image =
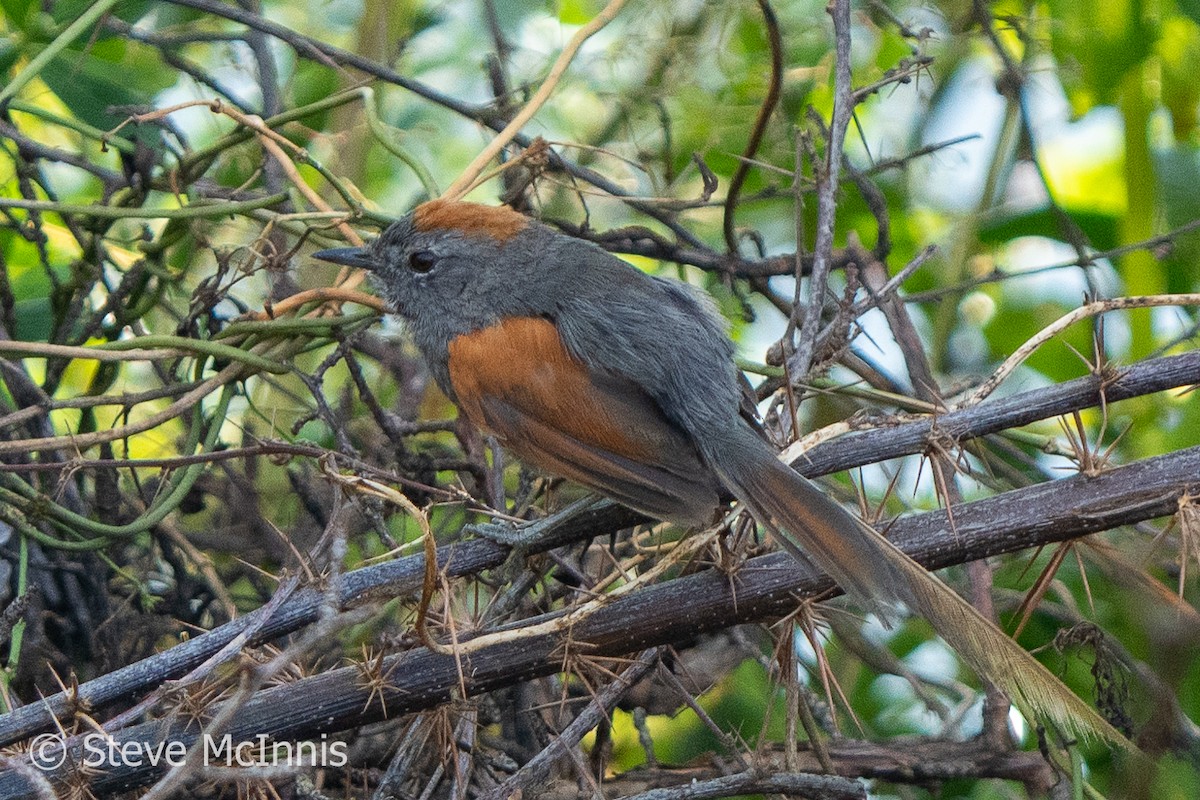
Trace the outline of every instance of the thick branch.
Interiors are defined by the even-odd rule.
[[[844,436],[813,448],[792,465],[807,476],[828,474],[870,463],[924,452],[934,439],[964,441],[1099,405],[1102,398],[1108,403],[1200,383],[1200,349],[1183,354],[1141,361],[1107,378],[1087,376],[1049,387],[994,400],[961,410]]]
[[[53,720],[69,717],[73,707],[99,709],[186,674],[246,630],[261,625],[248,644],[255,645],[286,635],[315,622],[325,597],[319,589],[303,589],[265,621],[261,609],[160,653],[78,686],[73,705],[62,693],[0,717],[0,747],[51,728]],[[931,421],[927,419],[846,436],[813,448],[794,464],[800,473],[812,477],[925,450],[932,433],[967,439],[1094,405],[1100,400],[1100,379],[1090,376],[1047,388],[985,403],[977,407],[950,413]],[[1109,402],[1200,382],[1200,351],[1150,360],[1133,365],[1106,387],[1105,394]],[[411,593],[419,590],[424,574],[423,557],[416,556],[351,572],[344,579],[340,600],[345,608],[374,599]],[[611,504],[602,504],[558,524],[531,552],[540,552],[591,537],[604,535],[646,520],[639,514]],[[504,563],[508,549],[488,540],[478,539],[440,547],[439,564],[452,578],[473,575]],[[897,522],[896,529],[901,531],[923,516]]]
[[[981,740],[959,741],[921,739],[899,739],[880,744],[850,739],[833,740],[825,745],[836,775],[883,780],[907,784],[934,784],[966,776],[998,778],[1023,782],[1032,797],[1045,796],[1052,773],[1042,754],[1035,751],[997,750]],[[673,789],[696,784],[706,786],[721,775],[718,766],[689,766],[677,768],[636,769],[604,782],[609,796],[637,800],[646,796],[639,792],[664,791],[663,800],[682,799]],[[785,773],[788,768],[781,752],[760,748],[755,762],[759,775]],[[793,768],[804,774],[821,773],[822,765],[805,743],[801,743],[798,763]],[[566,793],[550,792],[547,798],[568,798]]]
[[[828,591],[830,580],[781,552],[752,559],[732,576],[713,568],[622,596],[571,626],[567,634],[520,636],[518,627],[504,640],[459,656],[416,649],[385,659],[381,674],[389,676],[386,688],[364,684],[360,667],[336,669],[260,692],[238,712],[228,730],[236,740],[248,740],[265,733],[276,740],[303,739],[437,706],[454,700],[462,685],[471,696],[562,670],[564,649],[593,657],[618,656],[647,647],[672,643],[746,622],[778,617],[794,609],[798,598]],[[953,531],[943,510],[897,520],[891,537],[924,565],[935,568],[1056,542],[1173,513],[1181,496],[1200,492],[1200,446],[1116,468],[1093,478],[1083,475],[1014,491],[956,508]],[[121,767],[97,773],[90,788],[98,795],[151,782],[160,773],[149,767]],[[196,734],[162,721],[138,725],[114,734],[117,741],[195,740]],[[12,770],[0,774],[0,799],[28,796],[32,790],[23,776]],[[546,617],[524,625],[546,623]]]

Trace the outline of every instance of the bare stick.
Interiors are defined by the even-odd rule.
[[[971,395],[955,406],[960,409],[978,403],[988,396],[1025,360],[1043,344],[1076,322],[1089,317],[1115,310],[1168,306],[1200,305],[1200,293],[1161,295],[1116,298],[1088,303],[1063,316],[1034,335],[1009,356],[993,374]]]
[[[611,0],[597,16],[577,31],[555,62],[545,80],[531,99],[522,109],[472,162],[452,185],[443,193],[442,198],[456,200],[465,195],[481,172],[530,120],[547,100],[583,43],[610,22],[624,5],[625,0]]]

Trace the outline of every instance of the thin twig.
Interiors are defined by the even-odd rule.
[[[772,114],[780,97],[783,78],[783,45],[777,17],[768,0],[757,0],[764,19],[771,57],[771,71],[767,93],[760,108],[745,149],[729,184],[724,205],[723,229],[727,250],[735,256],[739,250],[735,228],[735,213],[741,189],[751,167],[751,161],[757,152]]]
[[[584,42],[610,22],[625,4],[626,0],[609,0],[605,7],[591,20],[577,31],[564,48],[537,92],[463,172],[443,194],[441,198],[457,200],[465,195],[481,172],[532,118],[548,99]]]
[[[1177,294],[1114,298],[1092,302],[1064,315],[1031,337],[1007,358],[977,390],[954,407],[961,409],[979,403],[993,392],[1020,364],[1042,345],[1079,320],[1116,310],[1170,306],[1187,306],[1200,305],[1200,293]]]
[[[822,169],[817,170],[818,190],[813,269],[810,277],[808,303],[801,321],[796,350],[789,359],[788,370],[794,380],[804,380],[811,368],[833,254],[833,240],[840,172],[845,137],[853,111],[850,52],[851,38],[849,0],[833,0],[829,7],[833,20],[835,44],[834,104]]]
[[[594,697],[572,722],[545,748],[519,770],[500,785],[481,796],[479,800],[500,800],[528,794],[532,788],[545,780],[554,766],[570,748],[576,747],[586,734],[593,730],[633,685],[649,674],[659,658],[659,649],[652,648],[642,652],[624,671]]]

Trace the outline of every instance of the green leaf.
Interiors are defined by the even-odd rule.
[[[1195,79],[1200,66],[1200,27],[1193,21],[1181,17],[1167,19],[1162,22],[1162,35],[1157,50],[1161,73],[1161,100],[1170,115],[1172,131],[1176,142],[1190,141],[1197,129],[1200,101],[1200,90]]]
[[[1097,104],[1112,103],[1128,70],[1148,57],[1154,49],[1159,33],[1145,17],[1141,4],[1135,0],[1054,0],[1049,4],[1055,24],[1050,26],[1052,50],[1057,61],[1063,65],[1060,73],[1076,114],[1081,114]]]
[[[14,303],[14,316],[16,323],[16,329],[13,333],[15,339],[21,341],[48,341],[53,329],[53,312],[50,297],[36,297],[25,300],[19,300]]]
[[[1180,11],[1187,17],[1196,23],[1200,23],[1200,0],[1178,0],[1177,4]]]
[[[289,82],[289,86],[291,98],[290,107],[297,108],[306,106],[336,93],[340,87],[341,77],[337,71],[325,65],[306,60],[298,63],[294,76]],[[327,111],[305,118],[305,124],[316,129],[324,128],[332,113]]]
[[[1180,144],[1171,148],[1164,148],[1154,153],[1155,175],[1160,203],[1167,228],[1176,228],[1200,217],[1200,199],[1195,190],[1200,183],[1200,150],[1189,144]],[[1200,232],[1193,232],[1173,238],[1172,247],[1164,259],[1169,268],[1165,270],[1168,290],[1174,292],[1194,292],[1195,282],[1200,273]]]
[[[40,9],[40,4],[32,0],[0,0],[0,7],[3,11],[6,18],[6,24],[24,32],[28,31],[32,23],[32,19]]]
[[[564,0],[559,4],[558,17],[561,23],[572,25],[582,25],[590,21],[595,14],[594,4],[584,0]]]
[[[50,13],[55,22],[62,24],[68,24],[84,13],[88,8],[94,4],[95,0],[58,0],[50,5]],[[116,5],[109,14],[130,24],[136,23],[156,4],[151,0],[126,0]],[[119,35],[114,32],[106,32],[101,28],[99,34],[101,39]]]
[[[12,36],[0,37],[0,74],[7,73],[17,61],[21,54],[21,50],[17,44],[16,37]]]
[[[40,76],[46,84],[81,120],[101,129],[110,129],[122,121],[125,115],[107,111],[110,106],[149,105],[156,94],[175,82],[172,73],[163,70],[157,57],[153,52],[118,39],[109,39],[91,45],[86,50],[68,49],[50,61],[43,69]]]
[[[990,220],[980,226],[979,235],[981,242],[988,244],[1000,244],[1025,236],[1037,236],[1064,241],[1065,237],[1057,216],[1048,206]],[[1068,210],[1069,216],[1087,237],[1092,246],[1100,250],[1109,250],[1119,245],[1118,216],[1096,211]]]

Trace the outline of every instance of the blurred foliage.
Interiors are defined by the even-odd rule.
[[[3,363],[0,429],[4,441],[49,440],[53,446],[4,450],[11,467],[60,463],[64,470],[4,472],[0,487],[9,601],[29,567],[14,543],[36,543],[38,610],[10,644],[6,692],[27,702],[56,689],[51,670],[88,679],[179,640],[178,622],[207,628],[263,604],[297,554],[350,569],[420,535],[406,514],[341,499],[308,449],[326,448],[419,484],[464,489],[484,504],[505,505],[488,484],[526,501],[530,478],[512,467],[497,480],[483,441],[453,424],[416,424],[454,417],[395,326],[348,304],[343,316],[313,315],[316,301],[250,322],[245,314],[335,282],[336,271],[307,257],[313,246],[340,243],[343,235],[296,189],[296,176],[338,211],[349,210],[363,235],[449,184],[492,135],[484,122],[509,115],[536,89],[567,37],[600,9],[596,1],[466,3],[265,0],[238,4],[298,34],[362,55],[431,90],[423,96],[212,12],[171,3],[2,0],[1,198],[110,208],[111,216],[0,204],[0,339],[91,348],[150,336],[169,355],[116,363],[50,354]],[[1089,298],[1200,290],[1200,83],[1200,2],[901,2],[855,4],[853,85],[880,87],[858,106],[847,142],[848,164],[868,177],[887,206],[886,265],[893,274],[932,241],[940,250],[905,285],[910,311],[945,394],[984,377],[1032,335]],[[581,51],[551,101],[525,130],[631,195],[661,202],[658,220],[561,169],[514,170],[473,193],[486,203],[513,189],[539,215],[600,231],[637,224],[673,241],[670,219],[717,255],[723,252],[721,202],[769,83],[768,38],[754,4],[690,1],[632,4]],[[744,258],[791,253],[798,248],[792,178],[799,149],[807,189],[833,103],[833,39],[824,0],[796,0],[776,7],[784,43],[782,97],[749,173],[737,213]],[[1072,619],[1087,619],[1170,684],[1186,716],[1200,719],[1200,645],[1174,642],[1129,587],[1070,558],[1021,640],[1042,648]],[[1196,306],[1117,313],[1080,323],[1041,348],[1001,388],[1014,392],[1086,375],[1096,358],[1115,366],[1195,346]],[[844,693],[830,714],[848,736],[973,735],[980,724],[978,705],[947,721],[929,713],[914,692],[883,680],[834,636],[825,656]],[[1117,464],[1200,444],[1200,405],[1191,394],[1167,393],[1081,414],[1093,446]],[[784,334],[795,282],[784,274],[759,283],[644,256],[636,264],[705,286],[730,318],[742,355],[756,362]],[[723,676],[700,702],[721,728],[753,744],[783,736],[779,679],[752,660]],[[1194,797],[1199,783],[1196,750],[1166,763],[1154,786],[1090,751],[1085,778],[1105,796]],[[917,620],[890,632],[870,631],[918,674],[935,669],[933,690],[950,706],[975,696],[953,682],[970,680]],[[1133,563],[1174,589],[1190,552],[1166,526],[1110,534]],[[692,712],[651,719],[659,759],[678,764],[722,745]],[[866,472],[867,492],[878,501],[898,473],[889,511],[938,504],[933,478],[912,461]],[[912,392],[899,349],[875,311],[853,349],[899,392]],[[297,147],[291,175],[236,118],[197,104],[121,126],[130,116],[211,99],[262,118]],[[835,246],[879,243],[879,211],[847,180],[840,191]],[[1055,422],[1030,427],[1061,442],[1055,454],[1022,445],[1016,464],[1026,481],[1050,480],[1077,468]],[[1012,630],[1017,600],[1050,557],[1041,553],[1004,561],[996,576],[1002,619]],[[803,418],[824,421],[890,406],[836,398],[806,400]],[[1017,782],[959,780],[939,796],[1020,797]],[[1076,691],[1091,698],[1088,656],[1047,656]],[[169,459],[246,447],[239,459],[114,467],[111,458]],[[642,760],[632,725],[617,724],[614,766],[626,770]],[[979,480],[962,479],[969,499],[1013,484],[972,459]],[[295,369],[276,374],[196,344],[215,342]],[[470,515],[456,502],[435,508],[434,530],[451,537]],[[337,515],[350,514],[345,553],[322,549]],[[811,251],[817,201],[809,192],[799,222]],[[811,651],[800,669],[816,697],[827,697]],[[925,796],[919,787],[881,783],[878,796]],[[412,611],[404,605],[378,629],[404,630]],[[1193,604],[1198,596],[1194,561],[1180,590]],[[703,201],[705,170],[718,178],[717,195]],[[847,366],[832,366],[835,383],[860,380]],[[157,218],[155,209],[191,209],[193,217]],[[446,496],[408,487],[418,504]],[[842,296],[846,275],[835,272],[831,295]],[[1132,707],[1139,727],[1150,709]]]

